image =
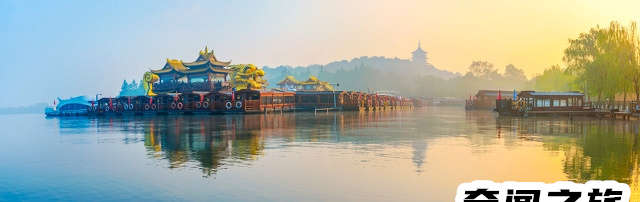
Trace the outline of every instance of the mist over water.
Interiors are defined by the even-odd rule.
[[[459,183],[480,179],[554,182],[560,180],[571,180],[582,182],[593,179],[611,179],[630,184],[635,201],[638,191],[639,127],[636,121],[551,118],[501,118],[489,111],[466,111],[461,107],[431,107],[410,111],[259,114],[250,115],[207,116],[102,117],[98,118],[79,117],[46,119],[40,115],[1,115],[0,124],[4,130],[0,137],[0,200],[140,200],[289,201],[452,201]]]

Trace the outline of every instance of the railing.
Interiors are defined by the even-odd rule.
[[[640,110],[640,105],[636,102],[635,101],[627,102],[617,101],[613,102],[609,102],[603,101],[605,102],[586,102],[585,107],[595,111],[602,112],[616,111],[629,112],[639,112]]]
[[[584,111],[605,112],[619,111],[626,112],[636,112],[640,111],[640,105],[636,104],[636,102],[622,102],[618,101],[614,102],[585,102],[580,105],[554,106],[535,107],[533,103],[525,103],[517,101],[511,103],[511,110],[516,111],[530,111],[534,109],[534,108],[538,110],[542,109],[554,111],[561,110],[577,110],[579,109]]]
[[[153,90],[156,92],[168,92],[175,91],[180,92],[203,91],[214,91],[222,88],[223,82],[217,81],[219,82],[197,82],[193,83],[177,82],[153,83]]]
[[[245,103],[244,108],[245,106],[245,110],[250,111],[255,110],[259,110],[260,102],[260,100],[246,100]]]

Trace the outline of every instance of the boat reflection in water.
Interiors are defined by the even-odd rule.
[[[249,164],[263,155],[266,146],[273,148],[292,146],[301,146],[296,144],[287,144],[292,142],[311,143],[326,142],[381,143],[388,140],[386,135],[373,138],[376,133],[368,133],[372,128],[387,127],[386,119],[396,119],[406,112],[398,111],[384,111],[380,112],[372,112],[306,113],[280,113],[265,115],[258,114],[240,115],[210,116],[203,115],[181,116],[132,117],[72,118],[60,119],[60,130],[66,130],[65,124],[78,126],[77,122],[81,120],[87,121],[81,125],[90,126],[95,124],[98,134],[124,133],[123,143],[134,143],[138,141],[143,141],[149,158],[167,160],[169,169],[188,167],[196,167],[201,169],[205,177],[213,175],[226,165],[240,166]],[[426,142],[415,144],[422,149],[416,153],[416,165],[421,166],[426,148]],[[102,141],[109,141],[108,136],[101,135]],[[72,128],[79,133],[82,129]],[[64,131],[67,135],[70,131]]]

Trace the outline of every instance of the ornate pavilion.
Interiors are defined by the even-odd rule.
[[[226,68],[230,63],[230,61],[226,62],[220,61],[214,55],[213,50],[209,51],[206,46],[205,49],[200,51],[197,59],[193,62],[183,62],[182,60],[172,59],[167,59],[167,61],[163,68],[158,70],[151,70],[152,73],[158,75],[159,79],[153,86],[154,92],[160,93],[173,92],[213,91],[218,90],[225,86],[228,86],[227,75],[233,71]]]

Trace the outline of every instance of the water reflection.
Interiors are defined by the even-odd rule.
[[[432,199],[443,201],[450,199],[459,183],[479,179],[553,182],[566,179],[582,182],[594,179],[611,179],[630,184],[635,195],[640,192],[638,183],[639,157],[639,122],[589,119],[499,117],[490,111],[468,111],[454,107],[434,107],[413,111],[298,113],[215,116],[186,116],[67,118],[45,120],[48,128],[59,131],[59,143],[52,146],[51,162],[69,162],[84,167],[80,161],[61,161],[60,152],[92,151],[90,157],[131,152],[131,156],[120,159],[135,162],[123,169],[123,174],[141,167],[162,174],[158,179],[173,179],[186,184],[198,184],[204,188],[219,190],[224,196],[223,187],[208,183],[215,177],[215,182],[247,182],[238,186],[245,187],[253,185],[253,189],[272,189],[275,199],[286,193],[298,193],[291,187],[315,187],[303,195],[287,195],[294,199],[333,194],[335,200],[349,199],[351,193],[369,193],[360,199],[366,200],[403,198],[407,200]],[[275,188],[272,182],[283,180],[297,185]],[[268,172],[271,178],[256,177],[249,179],[243,176]],[[66,143],[109,143],[101,145],[74,145]],[[333,184],[335,179],[353,182],[340,185]],[[425,197],[424,186],[434,191]],[[25,135],[24,142],[31,142],[35,139]],[[191,174],[198,180],[186,181]],[[403,188],[388,190],[386,186]],[[68,155],[69,159],[76,159],[76,155]],[[100,162],[91,162],[96,168]],[[389,193],[383,197],[377,193]]]
[[[426,141],[422,141],[418,140],[412,144],[413,150],[413,155],[412,160],[415,165],[416,169],[416,172],[421,173],[419,172],[423,172],[423,164],[425,163],[426,157],[427,145]]]
[[[87,133],[94,124],[98,134],[123,133],[125,138],[118,140],[126,144],[143,141],[149,157],[168,161],[169,168],[196,167],[202,169],[205,176],[210,176],[226,164],[247,165],[263,156],[265,148],[273,148],[310,145],[289,143],[351,143],[359,149],[373,151],[379,149],[369,144],[406,145],[412,149],[410,159],[414,164],[416,172],[424,172],[423,167],[427,159],[427,153],[429,142],[435,139],[460,135],[468,140],[473,152],[489,152],[493,149],[491,145],[501,144],[508,148],[518,148],[522,141],[540,142],[546,151],[561,152],[564,157],[563,168],[568,178],[576,181],[583,182],[593,179],[612,179],[631,184],[637,184],[638,170],[640,155],[639,127],[636,121],[554,118],[529,118],[497,117],[494,113],[479,111],[466,111],[463,120],[458,120],[456,116],[450,117],[446,115],[417,117],[409,112],[346,113],[291,113],[263,115],[207,116],[113,117],[91,118],[67,118],[59,119],[59,127],[63,135]],[[442,113],[436,109],[422,113]],[[327,147],[340,145],[326,144]],[[356,145],[368,145],[362,147]]]
[[[182,168],[201,168],[204,177],[215,175],[218,170],[224,169],[226,165],[247,166],[264,155],[265,148],[270,148],[314,146],[312,143],[319,143],[323,146],[342,146],[334,143],[348,143],[356,145],[383,144],[392,144],[396,142],[407,142],[415,137],[395,136],[401,128],[410,129],[413,124],[399,125],[390,122],[390,120],[401,121],[406,112],[388,111],[384,112],[304,113],[290,113],[262,115],[197,116],[117,117],[83,118],[59,118],[59,127],[63,135],[86,133],[94,126],[99,136],[99,142],[120,141],[126,144],[143,141],[149,158],[167,161],[169,169]],[[412,141],[414,150],[413,161],[418,172],[425,160],[427,141]],[[123,139],[113,140],[109,134],[123,134]],[[363,147],[363,150],[376,150],[376,147]]]
[[[181,167],[189,161],[194,161],[199,163],[198,167],[200,167],[206,175],[211,175],[223,164],[223,160],[228,159],[237,159],[243,161],[255,160],[261,155],[264,148],[264,141],[263,134],[250,129],[261,123],[270,124],[278,124],[273,122],[268,122],[265,120],[253,120],[254,122],[244,119],[240,119],[239,117],[226,119],[209,119],[189,117],[173,117],[162,120],[151,120],[148,127],[145,128],[145,145],[151,155],[157,156],[161,150],[162,156],[170,162],[170,168]]]
[[[630,184],[635,195],[638,191],[638,168],[640,157],[639,123],[635,121],[625,121],[602,119],[536,118],[500,118],[496,121],[498,136],[509,135],[536,141],[541,141],[545,150],[561,152],[564,156],[563,171],[569,179],[579,182],[585,182],[589,180],[614,180]]]

